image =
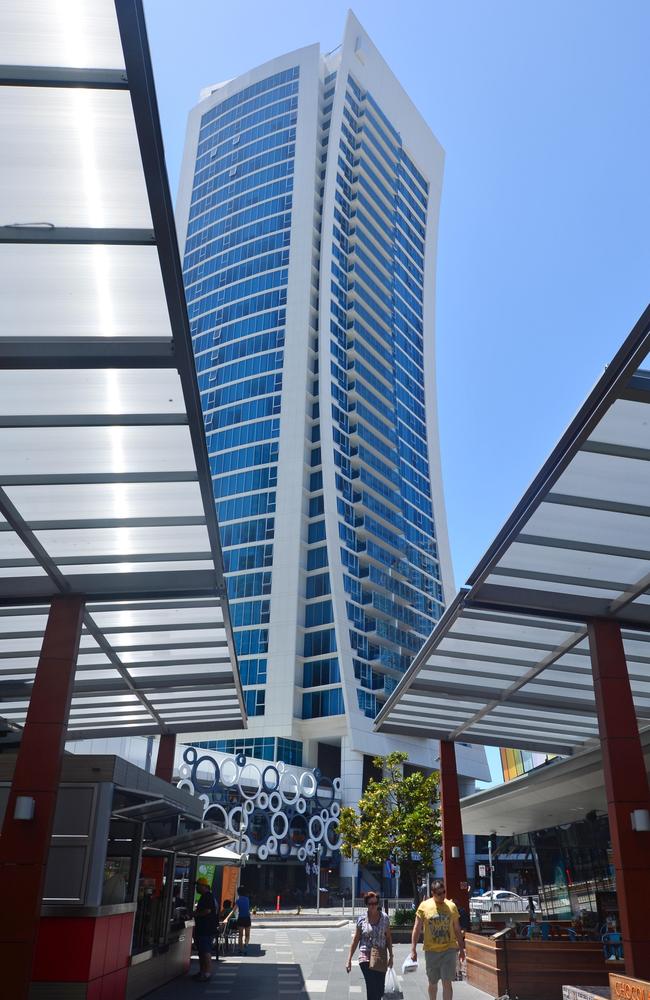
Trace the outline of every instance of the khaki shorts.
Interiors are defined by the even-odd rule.
[[[429,981],[432,985],[437,983],[439,979],[444,982],[451,981],[455,981],[457,972],[458,949],[454,947],[439,951],[430,950],[425,952],[426,973]]]

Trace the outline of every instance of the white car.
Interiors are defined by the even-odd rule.
[[[498,912],[502,910],[506,910],[511,912],[526,911],[529,905],[528,897],[523,897],[513,892],[501,889],[496,889],[492,892],[488,891],[470,901],[470,903],[474,902],[476,909],[487,910]]]

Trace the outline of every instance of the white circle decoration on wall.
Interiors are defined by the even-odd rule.
[[[263,861],[267,859],[269,854],[267,846],[265,844],[261,844],[257,849],[257,856],[259,860]]]
[[[291,805],[296,801],[299,796],[299,790],[298,781],[296,777],[292,772],[284,771],[281,776],[279,790],[283,801],[287,804]]]
[[[243,806],[244,811],[247,816],[250,816],[253,812],[255,808],[255,802],[251,799],[247,799],[249,800],[244,801]]]
[[[341,781],[340,777],[336,777],[338,778],[333,779],[333,790],[336,795],[340,795],[341,791]]]
[[[272,835],[268,837],[266,845],[269,855],[274,855],[278,853],[278,841],[276,837]]]
[[[334,797],[334,792],[333,781],[329,778],[325,776],[321,776],[318,781],[315,798],[317,806],[322,809],[328,809]]]
[[[180,780],[177,784],[177,788],[182,789],[186,789],[191,795],[195,795],[195,789],[193,784],[190,779],[185,778]]]
[[[304,847],[299,847],[297,853],[297,857],[300,862],[304,862],[306,860],[307,854],[307,853]]]
[[[339,834],[338,827],[338,823],[336,819],[332,818],[327,823],[324,834],[324,839],[325,843],[332,851],[339,850],[342,843],[342,839]]]
[[[233,758],[226,758],[222,763],[220,768],[222,784],[227,787],[231,787],[236,784],[239,774],[239,769]]]
[[[317,782],[313,773],[309,771],[304,771],[301,775],[299,780],[300,794],[306,798],[311,798],[316,794]]]
[[[331,804],[330,811],[333,817],[337,818],[340,814],[340,805],[336,800]]]
[[[324,823],[325,822],[330,818],[330,814],[328,810],[326,809],[322,809],[320,813],[320,816]]]
[[[268,810],[269,806],[269,795],[265,792],[260,792],[257,797],[254,804],[256,807],[264,811]]]
[[[279,812],[272,815],[270,825],[272,834],[280,840],[287,836],[289,829],[289,820],[285,813]]]
[[[306,800],[302,797],[301,797],[296,801],[295,806],[296,812],[301,815],[305,814],[307,808],[307,804]]]
[[[268,801],[268,805],[270,810],[275,813],[279,812],[282,808],[283,803],[281,794],[277,791],[269,794]]]
[[[214,803],[209,806],[204,815],[204,819],[224,828],[228,830],[228,815],[225,809],[221,805]]]
[[[280,774],[282,774],[286,769],[286,764],[282,761],[278,761],[275,766]]]
[[[192,779],[196,787],[203,792],[213,792],[219,787],[220,781],[220,771],[217,760],[208,755],[201,755],[195,762],[192,768]]]
[[[244,831],[248,829],[248,818],[246,814],[240,806],[235,806],[230,811],[228,815],[228,829],[237,835],[239,835],[242,823]]]
[[[324,830],[324,825],[320,816],[316,815],[310,818],[309,823],[309,835],[314,841],[318,841],[322,838]]]
[[[242,854],[249,854],[251,851],[251,841],[247,834],[243,834],[241,838],[241,850]],[[239,840],[233,849],[238,850],[239,844]]]
[[[278,788],[280,780],[280,773],[277,767],[273,765],[267,765],[262,772],[262,784],[265,792],[270,793]]]
[[[240,772],[238,786],[243,797],[250,799],[255,799],[261,790],[262,785],[262,781],[260,769],[255,765],[247,762],[242,768]]]

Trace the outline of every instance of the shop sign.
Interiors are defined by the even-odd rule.
[[[650,982],[644,981],[621,975],[610,973],[609,977],[610,987],[610,991],[612,1000],[650,1000]]]

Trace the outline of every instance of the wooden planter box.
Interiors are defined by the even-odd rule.
[[[413,925],[406,925],[398,927],[391,927],[391,934],[394,943],[410,943],[413,929]]]
[[[562,1000],[562,985],[608,986],[609,971],[622,971],[623,962],[606,962],[601,942],[571,941],[532,941],[504,938],[495,939],[467,932],[466,939],[468,982],[496,998],[506,993],[524,1000]]]

